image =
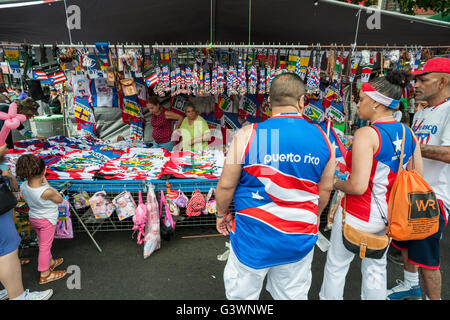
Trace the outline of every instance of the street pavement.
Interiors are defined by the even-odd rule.
[[[32,291],[52,288],[54,292],[53,300],[226,300],[223,281],[223,272],[226,261],[218,261],[218,256],[227,250],[226,243],[230,237],[216,236],[207,236],[218,233],[213,226],[204,226],[200,227],[178,227],[174,237],[169,241],[162,240],[161,249],[155,252],[147,259],[143,259],[143,246],[136,243],[136,237],[132,231],[98,232],[95,237],[103,252],[98,251],[85,232],[76,232],[74,239],[55,239],[52,250],[54,257],[64,257],[64,262],[57,270],[67,268],[72,272],[63,279],[44,285],[38,285],[39,277],[37,270],[38,248],[21,249],[21,257],[29,257],[32,262],[22,267],[24,286]],[[450,296],[450,236],[445,229],[441,247],[442,299],[447,300]],[[309,294],[309,300],[318,300],[326,258],[326,254],[316,246],[312,266],[312,282]],[[348,272],[344,294],[344,300],[360,300],[361,274],[359,256],[355,258]],[[401,266],[388,261],[388,287],[394,286],[396,279],[403,279],[403,270]],[[264,288],[260,296],[260,300],[272,300],[270,295]],[[206,235],[201,238],[183,238],[183,236]]]

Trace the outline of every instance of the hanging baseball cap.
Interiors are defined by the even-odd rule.
[[[444,73],[450,73],[450,58],[441,57],[437,57],[429,60],[425,63],[424,67],[420,70],[415,71],[411,72],[411,75],[415,76],[416,75],[420,75],[429,73],[433,72]]]

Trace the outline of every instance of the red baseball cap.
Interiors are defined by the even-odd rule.
[[[411,72],[411,75],[420,75],[432,72],[445,73],[450,73],[450,58],[441,57],[437,57],[427,61],[422,69],[423,70],[419,70]]]

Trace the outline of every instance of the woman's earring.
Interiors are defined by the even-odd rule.
[[[376,107],[373,107],[373,111],[376,112]]]

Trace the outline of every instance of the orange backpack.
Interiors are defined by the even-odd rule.
[[[399,167],[397,177],[391,190],[388,205],[388,218],[387,235],[391,237],[395,240],[403,241],[424,239],[437,232],[439,227],[439,217],[440,211],[438,202],[435,193],[429,185],[414,169],[410,171],[403,170],[403,159],[405,140],[405,128],[403,124],[403,136]]]

